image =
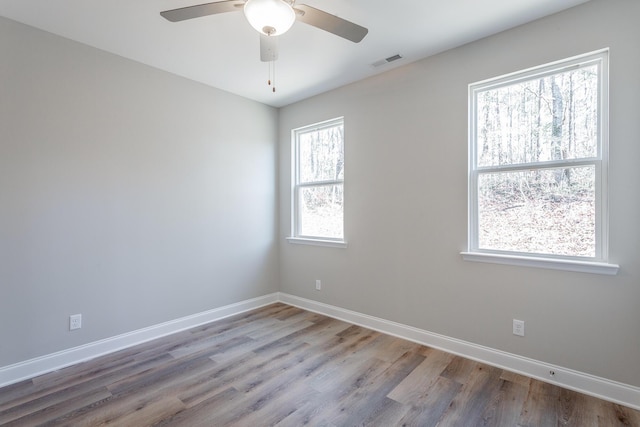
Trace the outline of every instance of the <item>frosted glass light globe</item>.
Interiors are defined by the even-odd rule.
[[[266,35],[280,35],[289,30],[295,21],[295,13],[291,5],[282,0],[247,0],[244,6],[244,13],[251,26],[259,32]]]

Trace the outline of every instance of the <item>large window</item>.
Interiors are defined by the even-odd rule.
[[[344,127],[342,118],[328,121],[293,130],[294,181],[293,192],[292,233],[293,239],[304,241],[322,241],[330,243],[344,243],[344,226],[343,215],[344,193]]]
[[[540,266],[583,270],[583,266],[593,267],[597,263],[608,262],[606,178],[607,174],[607,87],[608,51],[603,51],[470,85],[469,202],[469,251],[466,255],[478,255],[475,260],[501,262],[505,259],[523,261],[544,260]],[[616,272],[606,268],[603,272],[611,274]]]

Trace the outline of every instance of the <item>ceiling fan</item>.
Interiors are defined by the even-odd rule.
[[[277,43],[277,36],[281,35],[288,31],[296,20],[326,31],[358,44],[367,34],[369,29],[307,5],[297,5],[294,0],[224,0],[164,11],[160,13],[163,17],[172,22],[176,22],[211,15],[243,10],[246,18],[253,28],[261,34],[260,43],[261,61],[268,62],[274,61],[278,58]]]

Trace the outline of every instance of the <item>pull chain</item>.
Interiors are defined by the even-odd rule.
[[[275,61],[269,61],[268,64],[268,82],[267,82],[269,86],[273,86],[272,89],[273,92],[276,92],[275,83]]]

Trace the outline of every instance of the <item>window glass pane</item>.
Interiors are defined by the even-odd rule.
[[[342,180],[344,175],[343,125],[339,125],[308,132],[300,133],[298,142],[299,158],[299,173],[301,183],[305,183],[321,181]]]
[[[558,255],[589,257],[595,257],[595,166],[548,169],[517,172],[480,174],[478,178],[478,194],[479,248],[484,249]]]
[[[481,167],[594,157],[598,156],[598,65],[592,65],[477,93],[476,117],[477,163]]]
[[[300,221],[299,228],[299,235],[304,236],[319,237],[343,239],[343,184],[334,185],[307,187],[301,187],[299,194],[299,217]]]

